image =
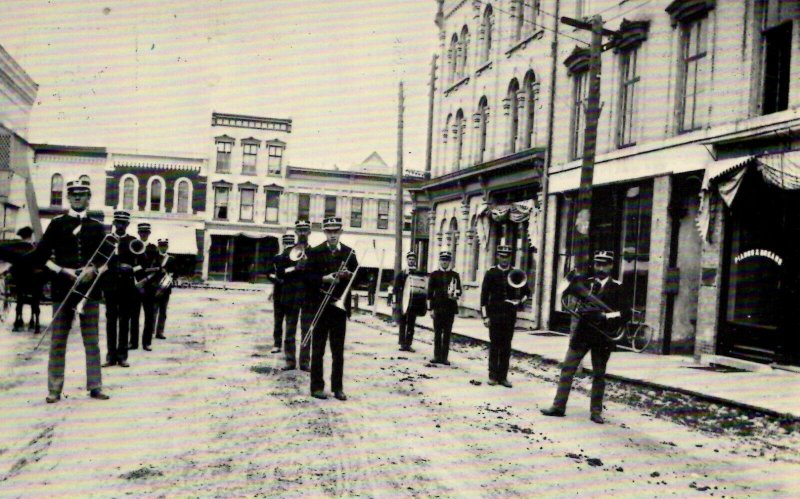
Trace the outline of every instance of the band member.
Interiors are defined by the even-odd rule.
[[[545,416],[564,417],[575,372],[587,352],[591,351],[593,378],[590,402],[590,420],[598,424],[603,424],[602,409],[605,386],[606,367],[614,344],[606,334],[611,334],[627,317],[621,310],[622,296],[620,283],[610,277],[615,255],[610,251],[597,251],[594,256],[594,274],[585,279],[585,285],[589,290],[589,294],[605,303],[610,311],[603,312],[595,310],[587,312],[574,320],[571,327],[572,331],[568,349],[563,363],[557,390],[552,406],[541,411]]]
[[[176,261],[172,256],[168,254],[169,246],[169,242],[167,238],[157,240],[159,274],[153,281],[155,305],[155,320],[156,324],[155,337],[158,339],[166,339],[164,332],[167,315],[167,311],[172,288],[173,276],[176,270]]]
[[[301,324],[301,339],[307,334],[311,321],[316,310],[310,310],[309,304],[307,300],[307,264],[308,236],[310,232],[310,223],[304,220],[297,220],[295,224],[295,232],[297,236],[297,244],[283,253],[279,270],[279,276],[283,281],[281,296],[281,304],[284,310],[285,318],[285,334],[284,347],[286,364],[284,370],[292,370],[297,366],[296,349],[296,335],[298,320]],[[300,369],[304,371],[310,371],[310,360],[311,344],[308,342],[300,347],[299,361]]]
[[[284,321],[285,317],[285,309],[283,305],[282,295],[283,291],[283,279],[280,273],[280,268],[283,263],[283,255],[288,253],[295,242],[294,234],[284,234],[281,239],[283,247],[283,252],[278,254],[273,261],[271,271],[266,277],[273,283],[273,291],[271,297],[273,304],[274,319],[273,334],[274,346],[271,353],[280,353],[282,350]]]
[[[509,388],[513,386],[507,378],[512,342],[518,307],[527,299],[530,293],[526,285],[519,289],[512,288],[509,282],[509,273],[513,270],[511,265],[512,247],[505,245],[498,245],[496,250],[497,266],[490,268],[486,273],[483,280],[481,291],[481,310],[484,323],[489,329],[490,340],[489,359],[489,385],[495,385],[500,384]]]
[[[358,265],[355,253],[352,249],[341,243],[342,222],[340,217],[331,217],[323,220],[323,228],[327,241],[308,251],[309,292],[316,295],[313,302],[319,305],[323,298],[321,289],[330,290],[330,303],[321,311],[321,317],[312,332],[312,349],[310,387],[311,395],[316,398],[326,399],[323,364],[326,343],[330,341],[332,360],[331,387],[335,397],[343,401],[347,399],[343,389],[343,358],[347,319],[350,314],[350,296],[344,296],[344,310],[334,304],[344,293]]]
[[[458,273],[450,269],[452,262],[452,253],[448,251],[441,251],[439,257],[439,268],[430,275],[427,294],[428,308],[431,312],[434,329],[434,352],[432,363],[450,365],[448,359],[451,334],[454,318],[458,310],[458,299],[462,293],[460,277]]]
[[[87,210],[91,196],[90,182],[83,180],[67,182],[67,196],[70,206],[68,213],[54,218],[49,225],[38,246],[31,254],[32,263],[46,266],[56,274],[52,281],[52,291],[54,316],[51,324],[52,334],[48,366],[48,404],[60,401],[64,380],[65,356],[68,337],[75,313],[71,302],[57,312],[75,281],[90,282],[97,274],[97,269],[86,265],[105,237],[103,225],[98,221],[87,217]],[[104,400],[109,398],[102,390],[101,366],[98,329],[99,307],[99,288],[95,287],[87,300],[80,317],[80,327],[85,350],[87,381],[87,388],[92,398]]]
[[[23,308],[25,303],[29,303],[31,307],[31,317],[27,328],[35,333],[40,333],[39,321],[41,296],[43,284],[42,274],[37,269],[33,269],[23,264],[13,264],[9,270],[15,287],[16,305],[16,311],[13,331],[24,331]],[[33,230],[28,226],[18,229],[17,234],[20,239],[16,244],[15,251],[21,255],[31,251],[36,247],[32,241]]]
[[[103,367],[118,365],[122,367],[129,367],[128,360],[129,330],[132,312],[137,293],[134,282],[133,269],[136,257],[133,251],[132,245],[136,238],[126,233],[130,220],[130,214],[125,211],[115,211],[113,218],[113,230],[112,235],[116,238],[117,248],[110,260],[108,270],[103,276],[103,293],[106,305],[107,349],[106,362]]]
[[[406,256],[407,262],[407,269],[401,272],[396,278],[393,286],[395,303],[399,311],[399,343],[401,351],[414,352],[412,345],[415,328],[416,320],[419,315],[424,315],[426,308],[424,295],[410,295],[408,304],[403,304],[403,299],[405,288],[410,275],[425,277],[426,273],[417,269],[417,256],[413,251],[409,251]],[[403,306],[407,306],[407,310],[402,309]]]
[[[155,244],[149,241],[151,233],[151,223],[138,223],[138,231],[140,240],[144,243],[144,252],[137,256],[137,264],[135,268],[136,287],[139,291],[139,306],[144,312],[144,325],[142,333],[142,345],[144,350],[148,351],[152,350],[151,344],[155,327],[155,289],[152,283],[160,270],[158,263],[158,250]],[[132,323],[132,338],[135,331],[135,341],[138,346],[139,307],[136,309]],[[134,331],[133,323],[136,327]]]

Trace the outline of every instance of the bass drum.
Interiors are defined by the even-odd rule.
[[[427,276],[415,275],[412,274],[407,277],[403,291],[402,302],[402,311],[405,315],[411,313],[418,317],[425,316],[427,311],[427,307],[426,303],[427,297]]]

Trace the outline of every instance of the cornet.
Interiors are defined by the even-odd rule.
[[[455,278],[450,280],[448,288],[448,297],[452,300],[457,300],[460,296],[461,293],[459,289]]]

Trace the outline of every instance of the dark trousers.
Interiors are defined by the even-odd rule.
[[[310,361],[311,351],[311,339],[304,347],[301,340],[305,338],[313,318],[313,314],[317,310],[308,311],[309,306],[300,307],[294,306],[284,307],[285,320],[286,324],[284,350],[287,365],[296,366],[296,350],[297,334],[296,334],[298,322],[301,324],[301,330],[300,339],[301,345],[300,349],[299,362],[301,366],[308,366]]]
[[[490,317],[489,334],[490,338],[489,359],[489,378],[498,382],[506,380],[508,371],[516,316],[511,316]]]
[[[334,392],[343,390],[343,381],[344,347],[347,317],[345,312],[331,306],[323,314],[312,334],[312,349],[311,362],[310,385],[311,392],[322,391],[325,387],[323,366],[326,344],[329,340],[332,359],[331,388]]]
[[[279,303],[280,297],[278,296],[273,296],[274,304],[274,328],[273,332],[274,344],[275,347],[281,347],[283,340],[283,324],[285,316],[285,308]]]
[[[141,294],[138,290],[131,295],[131,309],[129,333],[130,339],[130,347],[134,349],[138,348],[140,336],[140,318],[142,307],[142,298]]]
[[[565,411],[575,374],[577,369],[587,352],[591,351],[591,356],[593,375],[590,406],[592,414],[601,414],[605,387],[605,376],[607,363],[611,354],[611,347],[604,345],[587,346],[579,344],[575,345],[571,344],[567,351],[562,367],[557,390],[553,406],[561,411]]]
[[[106,361],[113,363],[127,360],[128,356],[129,334],[129,328],[131,320],[132,310],[132,305],[130,296],[137,291],[131,289],[127,289],[121,285],[104,291],[106,307],[107,337],[107,352]]]
[[[142,346],[151,346],[153,335],[155,328],[155,308],[156,306],[154,293],[149,290],[143,294],[141,301],[144,314],[144,326],[142,334]]]
[[[167,309],[171,294],[171,290],[167,290],[159,296],[155,297],[156,335],[158,337],[163,337],[164,335],[165,324],[167,317]]]
[[[52,335],[49,354],[48,371],[48,389],[51,394],[59,394],[63,391],[66,349],[68,337],[75,314],[74,309],[69,306],[64,306],[60,312],[52,321]],[[85,305],[83,314],[79,315],[81,332],[85,350],[87,382],[86,386],[88,390],[98,389],[102,388],[101,367],[98,326],[99,314],[99,301],[90,299]],[[53,302],[53,313],[55,314],[61,302]]]
[[[406,347],[410,347],[413,341],[417,316],[411,312],[401,314],[399,321],[399,345]]]
[[[434,334],[434,360],[439,361],[444,361],[448,360],[451,333],[455,314],[451,312],[434,312],[433,318]]]

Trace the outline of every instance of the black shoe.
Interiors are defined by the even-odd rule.
[[[498,381],[495,380],[490,378],[487,383],[490,386],[494,386],[498,385]]]
[[[162,334],[157,334],[155,337],[155,338],[160,339],[166,339],[166,337]]]
[[[128,345],[128,350],[137,350],[138,348],[138,343],[137,345],[131,344]]]
[[[127,361],[123,360],[122,360],[118,362],[119,367],[128,368],[130,367],[130,365]]]
[[[553,417],[564,417],[565,415],[565,411],[554,407],[550,407],[545,409],[541,409],[540,411],[543,415]]]
[[[343,391],[337,391],[335,392],[334,393],[334,397],[338,400],[342,401],[346,401],[347,399],[347,397]]]
[[[300,370],[306,372],[310,372],[310,366],[307,364],[301,364],[300,366]]]
[[[23,330],[24,330],[24,323],[20,322],[15,322],[12,329],[13,332],[19,332]]]
[[[430,359],[429,362],[431,364],[441,364],[442,362],[441,360],[437,359],[433,358],[435,359]]]
[[[117,365],[117,362],[115,361],[110,361],[110,360],[106,362],[100,367],[111,367]]]
[[[320,390],[321,391],[315,391],[311,392],[311,396],[318,399],[326,399],[329,397],[324,392]]]
[[[284,371],[288,371],[295,370],[296,368],[295,364],[287,364],[281,368]]]
[[[399,351],[406,351],[406,352],[410,351],[410,348],[405,346],[400,345],[402,346],[399,347]]]
[[[52,404],[57,402],[61,399],[61,395],[57,393],[51,393],[46,397],[46,401],[48,404]]]
[[[278,346],[275,346],[271,351],[271,353],[275,354],[276,353],[280,353],[282,350],[282,348]]]
[[[39,334],[41,333],[40,326],[37,324],[34,329],[33,334]]]
[[[451,365],[450,361],[446,360],[443,360],[439,362],[444,365],[449,365],[447,366]]]
[[[506,379],[503,380],[499,382],[502,386],[509,388],[512,388],[513,386],[511,382]]]
[[[149,345],[144,345],[143,348],[146,351],[152,351],[152,347]]]
[[[595,414],[591,414],[590,419],[593,422],[597,424],[603,424],[605,423],[604,419],[601,414],[597,413],[593,413]]]
[[[103,393],[101,389],[94,389],[90,391],[90,397],[94,399],[101,400],[108,400],[110,397],[104,393]]]

